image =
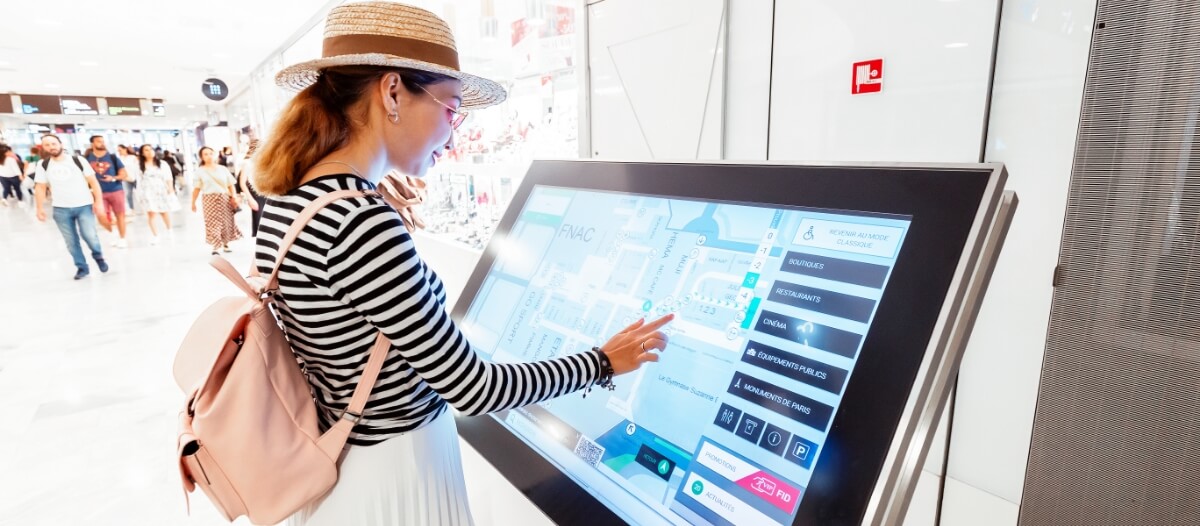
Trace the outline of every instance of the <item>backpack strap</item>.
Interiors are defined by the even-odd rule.
[[[78,156],[71,155],[71,157],[77,167],[81,172],[81,174],[86,174],[81,161]],[[51,158],[42,158],[41,165],[44,171],[48,169]]]
[[[366,192],[359,190],[341,190],[328,193],[316,199],[302,210],[299,216],[295,219],[279,245],[277,259],[264,287],[264,292],[272,293],[278,290],[278,275],[285,256],[308,222],[323,208],[334,201],[345,198],[366,196]]]
[[[373,345],[367,363],[359,380],[347,409],[341,413],[338,421],[319,439],[318,444],[331,460],[338,462],[346,442],[355,425],[363,418],[363,412],[391,346],[390,340],[380,331]],[[278,290],[278,276],[284,257],[305,226],[319,211],[332,202],[340,199],[366,196],[366,192],[359,190],[341,190],[328,193],[318,198],[308,205],[294,221],[280,244],[276,262],[263,290],[268,295]]]
[[[371,350],[366,365],[355,389],[347,409],[340,414],[338,419],[321,437],[318,441],[318,445],[327,456],[335,462],[339,462],[342,451],[354,426],[360,422],[363,417],[363,412],[391,346],[390,340],[380,331]]]

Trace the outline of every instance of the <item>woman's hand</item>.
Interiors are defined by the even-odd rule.
[[[674,319],[674,314],[668,314],[647,324],[644,319],[639,320],[611,338],[601,349],[610,360],[615,376],[634,371],[646,362],[657,362],[659,357],[654,351],[661,351],[665,349],[668,343],[668,338],[660,329]]]
[[[197,210],[197,206],[195,201],[192,201],[191,206],[191,210],[194,214],[195,213],[199,210]]]

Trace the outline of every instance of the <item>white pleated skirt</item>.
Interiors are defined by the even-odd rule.
[[[375,445],[350,447],[342,460],[338,482],[328,495],[294,514],[285,524],[289,526],[456,526],[473,524],[469,508],[463,475],[458,436],[454,419],[448,411],[427,426]]]

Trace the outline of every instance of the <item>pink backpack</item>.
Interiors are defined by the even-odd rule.
[[[391,345],[380,333],[349,406],[335,425],[321,435],[312,390],[293,353],[275,313],[274,298],[281,261],[304,226],[322,207],[337,199],[362,196],[364,192],[347,190],[329,193],[310,204],[295,221],[280,246],[278,259],[269,278],[263,280],[255,271],[250,279],[244,278],[225,260],[216,256],[211,263],[246,295],[220,299],[202,313],[185,337],[174,363],[174,377],[188,399],[181,414],[177,447],[185,497],[198,486],[230,522],[243,514],[256,524],[276,524],[314,500],[323,497],[336,483],[339,458],[354,424],[358,422]]]

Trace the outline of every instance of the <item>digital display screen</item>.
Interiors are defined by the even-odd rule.
[[[130,115],[131,116],[138,116],[142,115],[141,104],[141,100],[134,98],[125,98],[109,97],[106,99],[109,115],[116,116]]]
[[[62,110],[58,96],[50,95],[20,95],[21,103],[21,113],[28,114],[60,114]]]
[[[60,103],[62,113],[68,115],[99,115],[98,106],[98,101],[96,97],[66,96],[61,96]]]
[[[595,389],[586,398],[576,394],[491,416],[627,522],[642,524],[792,525],[817,465],[909,227],[911,216],[721,202],[534,185],[460,323],[478,352],[494,362],[536,361],[589,350],[636,320],[675,313],[676,319],[664,329],[671,341],[658,362],[617,378],[615,391]]]

